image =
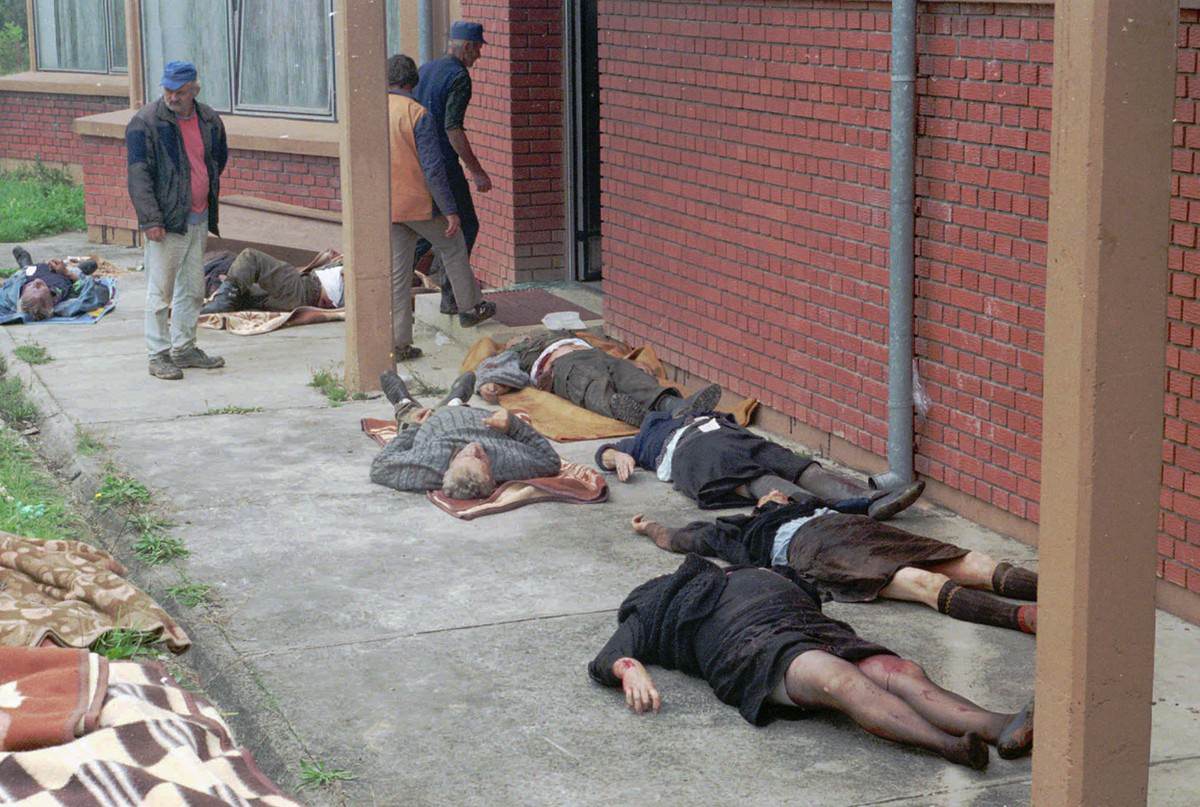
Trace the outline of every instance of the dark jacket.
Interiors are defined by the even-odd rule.
[[[170,232],[184,234],[187,230],[187,219],[191,206],[190,169],[181,134],[175,115],[161,98],[139,110],[126,127],[126,139],[128,166],[128,188],[141,230],[160,225]],[[224,126],[216,112],[206,105],[196,102],[195,107],[199,120],[209,178],[208,213],[209,231],[219,236],[218,223],[219,179],[229,157]]]
[[[450,180],[463,176],[457,153],[453,147],[446,132],[447,124],[447,101],[456,82],[464,81],[469,82],[469,72],[462,62],[452,55],[445,55],[422,65],[419,71],[419,80],[414,92],[417,99],[433,117],[438,141]]]

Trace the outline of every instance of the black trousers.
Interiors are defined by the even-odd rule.
[[[597,348],[570,352],[556,359],[551,367],[554,394],[593,412],[609,417],[613,416],[609,401],[614,393],[623,393],[631,396],[648,409],[653,409],[654,403],[664,394],[679,395],[678,390],[661,386],[656,378],[639,367],[632,361],[616,358]]]

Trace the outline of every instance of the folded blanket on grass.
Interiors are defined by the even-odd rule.
[[[552,501],[581,504],[601,503],[607,499],[608,490],[604,475],[589,466],[564,461],[558,475],[503,483],[486,499],[464,500],[451,499],[438,491],[427,491],[427,498],[440,509],[459,519],[470,520],[483,516],[503,512],[534,503]],[[364,432],[383,447],[397,434],[397,423],[391,420],[364,418],[360,422]]]
[[[172,652],[181,653],[191,645],[188,636],[151,597],[122,578],[126,570],[107,553],[78,541],[63,540],[43,541],[0,532],[0,646],[55,645],[69,647],[87,647],[103,634],[115,628],[126,628],[160,637]]]
[[[0,647],[0,751],[24,751],[64,744],[96,728],[107,684],[108,659],[84,650],[48,648]]]
[[[223,330],[236,335],[256,335],[270,332],[280,328],[335,321],[345,320],[345,308],[329,309],[305,306],[286,312],[244,310],[218,314],[204,314],[199,316],[198,325],[207,329]]]
[[[237,747],[226,723],[217,708],[181,688],[160,663],[111,662],[95,657],[100,662],[89,665],[88,688],[105,696],[90,732],[76,739],[67,736],[62,744],[31,751],[0,752],[0,803],[81,807],[124,805],[297,805],[260,772],[250,752]],[[15,707],[21,725],[25,725],[24,702]],[[10,703],[25,692],[22,678],[16,695],[10,695]],[[107,683],[98,677],[107,671]]]
[[[537,431],[549,439],[558,442],[566,442],[595,439],[609,439],[637,434],[638,427],[587,410],[549,392],[528,387],[499,397],[500,405],[511,412],[523,412]],[[659,380],[660,384],[669,386],[665,369],[651,347],[632,348],[613,339],[582,331],[575,334],[595,347],[613,356],[632,361]],[[461,365],[461,371],[473,370],[485,359],[502,351],[504,346],[485,336],[473,345]],[[757,399],[747,398],[732,408],[719,410],[731,413],[740,426],[748,425],[758,405]]]

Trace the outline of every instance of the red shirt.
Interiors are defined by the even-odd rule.
[[[193,113],[191,117],[177,117],[190,168],[191,212],[196,213],[204,211],[208,207],[209,179],[204,153],[204,144],[200,133],[197,114]]]

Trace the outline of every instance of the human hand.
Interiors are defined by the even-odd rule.
[[[461,224],[460,217],[456,214],[446,214],[447,226],[444,232],[445,237],[449,238],[454,236],[460,230]]]
[[[774,502],[783,505],[790,503],[788,497],[777,489],[773,489],[758,499],[756,507],[760,508],[769,502]]]
[[[633,474],[636,469],[636,464],[632,456],[621,452],[614,452],[613,461],[615,471],[620,482],[627,482]]]
[[[147,227],[143,232],[146,238],[152,241],[159,242],[163,241],[165,238],[166,232],[164,227],[160,226]]]
[[[621,679],[627,705],[637,714],[642,714],[648,711],[659,712],[661,707],[661,699],[649,674],[641,663],[631,658],[623,658],[614,663],[614,671]]]
[[[481,169],[478,173],[472,175],[472,179],[477,190],[481,193],[488,193],[492,188],[492,181],[487,173]]]
[[[639,513],[633,516],[631,520],[631,525],[634,531],[641,535],[648,535],[650,528],[654,525],[654,521],[645,517],[644,514]]]
[[[412,417],[412,421],[418,424],[422,424],[433,414],[434,410],[428,407],[422,407],[415,412]]]
[[[510,425],[508,410],[502,408],[495,411],[484,420],[484,425],[495,430],[503,433],[507,433]]]

